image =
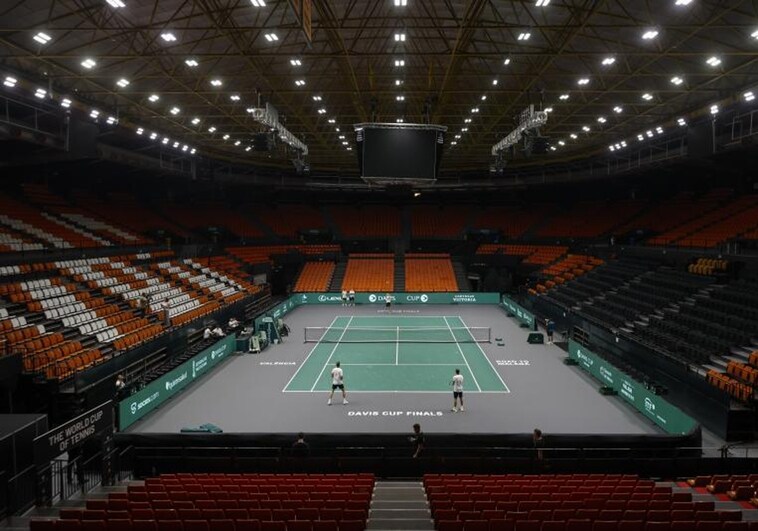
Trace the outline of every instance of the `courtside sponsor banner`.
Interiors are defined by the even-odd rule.
[[[90,410],[34,439],[33,445],[34,459],[37,466],[43,466],[60,455],[83,443],[87,440],[99,434],[113,434],[113,402],[110,400]]]
[[[640,412],[670,434],[686,434],[692,431],[697,425],[696,421],[658,395],[654,394],[643,385],[605,360],[573,340],[569,339],[569,357],[575,359],[581,367],[606,386],[615,390],[621,398],[632,405]]]
[[[235,335],[230,335],[204,350],[186,362],[152,382],[142,389],[119,403],[119,429],[123,430],[150,412],[196,379],[200,377],[233,352],[235,344]]]
[[[388,295],[392,304],[497,304],[501,301],[498,293],[415,293],[393,292],[389,294],[380,292],[372,293],[362,293],[356,293],[355,300],[356,304],[385,304]],[[297,305],[308,304],[342,304],[341,293],[301,293],[294,296],[290,299],[295,301]]]
[[[510,298],[504,295],[502,298],[502,303],[508,312],[515,316],[518,320],[527,325],[530,329],[534,329],[535,319],[533,314],[525,309]]]

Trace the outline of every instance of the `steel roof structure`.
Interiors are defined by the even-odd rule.
[[[281,122],[309,147],[312,168],[353,170],[356,166],[351,125],[368,120],[422,122],[426,119],[450,128],[443,165],[448,170],[485,170],[491,161],[490,147],[514,128],[514,117],[531,102],[550,111],[548,124],[541,132],[551,138],[553,151],[539,161],[546,162],[593,154],[650,129],[676,127],[678,119],[706,113],[712,105],[758,88],[758,1],[747,0],[312,0],[312,42],[307,42],[302,23],[303,0],[4,0],[0,6],[0,75],[26,76],[47,91],[45,98],[71,97],[118,116],[123,127],[155,131],[198,149],[199,154],[255,165],[268,156],[248,149],[252,135],[263,130],[247,110],[268,101],[278,109]]]

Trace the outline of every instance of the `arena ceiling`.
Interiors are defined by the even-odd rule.
[[[352,170],[357,167],[351,125],[365,120],[423,122],[426,107],[432,122],[450,127],[443,165],[447,169],[486,169],[492,160],[489,148],[514,127],[514,117],[530,102],[552,110],[543,133],[551,138],[554,149],[543,160],[556,160],[595,153],[657,127],[668,129],[726,99],[741,97],[754,86],[758,94],[758,1],[742,0],[312,0],[312,43],[308,43],[298,13],[304,0],[4,0],[0,5],[0,75],[29,76],[30,83],[0,90],[33,90],[34,82],[46,90],[45,99],[76,98],[120,119],[118,127],[133,135],[138,127],[196,148],[199,154],[253,163],[267,156],[248,149],[252,134],[262,130],[246,110],[264,100],[273,103],[288,129],[309,146],[309,160],[314,168]]]

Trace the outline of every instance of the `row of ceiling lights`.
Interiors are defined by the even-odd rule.
[[[662,126],[658,126],[647,130],[643,133],[639,133],[636,137],[640,143],[657,135],[661,135],[665,132]],[[627,147],[626,141],[622,139],[622,141],[609,145],[608,148],[611,152],[617,151]],[[754,101],[756,97],[754,91],[747,91],[742,94],[742,99],[747,103]],[[720,112],[720,108],[718,104],[711,104],[709,111],[712,116],[716,115]],[[676,122],[678,126],[683,127],[687,126],[687,120],[683,117],[679,117]]]
[[[47,45],[52,39],[50,35],[41,31],[32,38],[41,45]],[[642,36],[642,40],[654,40],[659,34],[659,30],[656,28],[646,29]],[[172,43],[178,40],[175,34],[169,31],[165,31],[159,35],[167,43]],[[710,56],[705,63],[712,67],[720,66],[722,60],[716,56]],[[81,63],[84,68],[91,69],[97,65],[96,60],[87,57]],[[517,37],[517,41],[528,41],[531,36],[531,30],[523,30]],[[269,42],[276,42],[280,39],[275,32],[264,33],[264,38]],[[616,61],[615,56],[608,56],[601,61],[602,66],[612,66]],[[122,8],[126,5],[120,0],[105,0],[108,4],[115,8]],[[394,42],[406,43],[406,33],[394,33]],[[189,67],[194,68],[200,64],[195,58],[187,58],[184,63]],[[127,78],[121,78],[115,83],[121,88],[125,88],[131,84]],[[591,80],[585,76],[577,80],[578,86],[587,86]],[[215,88],[221,87],[223,83],[219,78],[210,79],[210,84]],[[546,7],[550,4],[550,0],[536,0],[535,7]],[[671,80],[672,84],[679,86],[685,81],[679,76],[674,76]],[[255,7],[265,7],[266,3],[262,0],[251,0],[251,4]],[[394,61],[395,67],[400,68],[405,67],[405,59],[399,58]],[[302,61],[298,58],[292,58],[289,63],[294,67],[302,66]],[[400,7],[407,6],[407,0],[393,0],[395,6]],[[642,100],[649,101],[655,98],[648,91],[642,94]],[[181,112],[180,108],[174,106],[170,108],[169,113],[175,116]],[[690,4],[692,0],[676,0],[675,5],[682,6]],[[297,79],[295,85],[302,88],[306,83],[304,79]],[[147,98],[154,103],[160,98],[156,93]],[[229,99],[236,102],[240,101],[240,95],[232,94]],[[450,144],[455,146],[462,135],[458,134]],[[397,95],[396,100],[402,103],[405,99],[405,95]],[[322,115],[327,113],[325,107],[320,107],[317,112]],[[559,99],[564,101],[569,98],[569,94],[562,94]],[[758,39],[758,29],[751,34],[753,39]],[[191,121],[193,125],[199,124],[200,119],[196,117]],[[395,86],[401,86],[404,82],[397,78]],[[618,113],[622,112],[622,108],[616,105],[614,112]],[[509,56],[504,61],[504,66],[510,64],[511,60]],[[603,123],[607,120],[602,116],[598,118],[598,123]],[[321,101],[321,96],[314,96],[314,101]],[[583,126],[583,132],[589,132],[589,127]],[[470,115],[464,123],[471,123]],[[397,122],[402,123],[404,118],[397,118]],[[215,127],[211,126],[208,131],[215,131]],[[497,79],[493,79],[493,85],[497,85]],[[481,100],[487,99],[485,94]]]
[[[44,101],[48,100],[57,101],[63,109],[69,109],[73,106],[81,109],[85,109],[89,111],[88,115],[93,121],[98,122],[103,118],[107,125],[116,125],[120,122],[117,117],[110,115],[103,117],[101,111],[82,103],[77,103],[68,97],[61,97],[57,98],[46,90],[40,87],[34,88],[33,96],[38,99]],[[175,140],[172,143],[171,139],[154,131],[150,136],[153,141],[162,136],[161,144],[170,145],[174,148],[193,155],[197,152],[196,148]],[[6,75],[3,80],[3,86],[9,89],[15,89],[19,83],[19,79],[11,75]],[[137,134],[141,135],[146,131],[141,127],[137,127]]]

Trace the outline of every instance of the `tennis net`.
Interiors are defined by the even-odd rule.
[[[491,342],[491,328],[486,327],[398,327],[305,327],[304,339],[306,343],[458,343],[486,343]]]

